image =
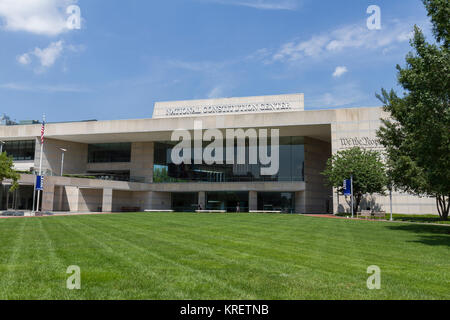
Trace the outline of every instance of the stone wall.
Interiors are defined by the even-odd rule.
[[[51,139],[45,139],[42,166],[44,172],[48,170],[53,174],[50,175],[60,175],[61,169],[62,152],[60,148],[66,149],[64,160],[64,174],[81,174],[86,172],[87,157],[88,145],[84,144],[64,141]],[[36,170],[39,170],[40,156],[40,139],[36,139],[36,148],[34,164]]]
[[[305,137],[305,178],[306,188],[303,196],[304,198],[304,209],[300,206],[299,210],[304,210],[305,213],[327,213],[327,209],[329,213],[331,213],[332,201],[332,188],[325,185],[325,177],[321,173],[325,168],[327,160],[331,157],[331,144],[326,142],[308,137]],[[299,200],[301,199],[302,195],[299,195]]]

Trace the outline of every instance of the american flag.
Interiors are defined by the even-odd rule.
[[[44,120],[41,127],[41,142],[43,145],[44,141],[45,125],[45,120]]]

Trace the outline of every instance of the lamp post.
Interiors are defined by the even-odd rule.
[[[353,187],[353,175],[351,175],[351,208],[352,218],[354,218],[354,202]]]
[[[393,221],[393,213],[392,198],[392,188],[391,186],[389,190],[390,192],[390,221]]]
[[[61,164],[61,174],[59,175],[63,176],[64,160],[64,156],[66,151],[67,153],[67,149],[62,148],[58,148],[62,151]]]

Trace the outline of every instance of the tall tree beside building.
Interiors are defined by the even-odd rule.
[[[383,121],[383,125],[378,132],[378,137],[386,149],[387,161],[391,177],[396,188],[412,194],[436,198],[438,211],[442,220],[447,220],[450,206],[450,60],[449,43],[450,8],[448,0],[423,0],[431,19],[436,43],[428,43],[420,29],[415,25],[414,30],[414,37],[411,41],[412,51],[406,57],[406,67],[397,66],[398,74],[398,82],[405,91],[400,98],[393,90],[389,92],[383,89],[381,95],[377,95],[384,105],[384,110],[390,113],[392,119]]]
[[[9,190],[14,190],[18,185],[18,181],[20,177],[20,176],[14,169],[13,161],[12,157],[8,157],[6,153],[7,152],[4,152],[0,154],[0,185],[5,179],[9,179],[13,181],[13,184],[11,189]]]
[[[364,149],[357,147],[352,147],[354,148],[339,151],[330,158],[327,162],[326,169],[322,174],[326,177],[328,184],[342,191],[344,180],[353,176],[353,192],[355,197],[354,206],[354,212],[357,212],[361,201],[365,194],[371,194],[375,193],[384,194],[387,183],[387,179],[384,166],[378,151]]]

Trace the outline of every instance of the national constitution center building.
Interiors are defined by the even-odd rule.
[[[41,204],[42,211],[73,212],[109,212],[159,210],[192,211],[199,209],[233,212],[266,211],[293,213],[333,213],[349,211],[349,200],[326,185],[321,173],[331,155],[340,150],[357,146],[381,151],[382,147],[376,139],[376,132],[381,124],[380,119],[388,116],[378,107],[304,111],[304,94],[166,102],[156,102],[152,119],[50,123],[46,124],[42,160],[44,180]],[[248,164],[226,162],[209,164],[195,159],[181,163],[174,161],[172,151],[180,142],[171,140],[173,133],[182,130],[192,133],[193,138],[200,122],[203,133],[210,129],[222,132],[225,138],[227,130],[243,133],[266,131],[270,154],[273,128],[279,132],[279,168],[275,174],[263,175],[264,163]],[[35,175],[39,168],[41,123],[24,124],[6,123],[0,126],[0,138],[5,152],[13,158],[16,169],[21,172],[20,186],[15,192],[9,192],[8,180],[0,186],[0,209],[32,210]],[[433,199],[415,197],[395,192],[393,199],[394,213],[437,213]],[[367,195],[361,205],[376,210],[389,210],[389,198],[378,195]],[[225,159],[232,151],[224,143],[222,153]],[[251,149],[246,138],[245,157],[249,157]],[[201,141],[201,148],[206,149],[211,142]],[[261,135],[257,139],[261,145]]]

